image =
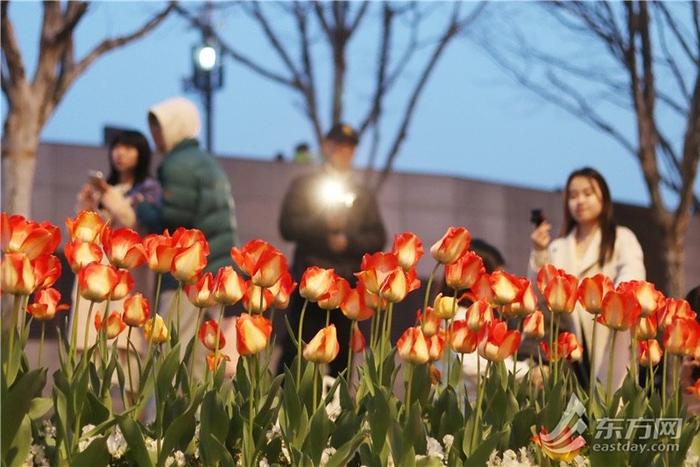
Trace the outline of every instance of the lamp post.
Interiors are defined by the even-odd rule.
[[[205,115],[206,147],[207,151],[212,152],[212,136],[213,96],[213,92],[219,89],[223,86],[223,67],[221,61],[221,53],[216,43],[204,31],[202,43],[193,47],[192,52],[192,57],[193,73],[191,79],[187,81],[186,87],[193,87],[201,93],[204,105]]]

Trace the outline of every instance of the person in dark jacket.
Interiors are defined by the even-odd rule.
[[[359,270],[363,254],[375,252],[382,249],[386,240],[385,230],[375,197],[352,171],[352,162],[358,142],[358,135],[349,125],[339,124],[333,127],[325,137],[322,147],[325,163],[321,168],[294,179],[284,199],[279,222],[280,231],[283,238],[296,244],[292,267],[292,273],[296,281],[300,281],[303,272],[310,266],[332,268],[353,286],[357,283],[353,274]],[[331,374],[336,375],[346,367],[346,359],[339,357],[346,354],[350,331],[350,321],[338,310],[331,312],[331,322],[336,326],[340,349],[339,356],[330,366]],[[325,324],[325,312],[309,303],[304,322],[304,341],[308,342]],[[289,310],[289,319],[292,329],[297,329],[303,299],[297,292],[293,295]],[[288,337],[285,342],[280,371],[286,365],[290,368],[297,351]]]
[[[179,227],[201,229],[209,243],[210,251],[205,271],[215,274],[220,267],[233,264],[230,254],[231,247],[238,244],[234,203],[228,178],[216,159],[200,148],[197,138],[200,130],[200,122],[198,110],[192,102],[184,98],[172,98],[155,105],[149,110],[148,121],[156,148],[164,157],[157,171],[157,177],[162,187],[162,198],[160,204],[145,202],[138,205],[137,214],[140,223],[153,233],[160,233],[167,228],[172,232]],[[189,303],[186,299],[181,301],[183,308],[181,315],[181,342],[188,342],[195,334],[197,312],[188,310]],[[169,274],[163,280],[159,310],[161,314],[168,312],[178,284]],[[225,352],[234,357],[235,339],[228,338]],[[230,322],[225,328],[233,329]]]

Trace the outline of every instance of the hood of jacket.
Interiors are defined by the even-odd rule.
[[[149,109],[149,113],[154,115],[158,121],[162,131],[165,145],[166,153],[183,140],[188,139],[197,138],[201,127],[199,113],[195,104],[191,101],[182,97],[174,97],[161,102],[154,105]]]

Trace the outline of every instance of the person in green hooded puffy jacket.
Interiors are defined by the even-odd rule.
[[[140,202],[136,210],[138,221],[151,233],[161,233],[167,228],[171,233],[179,227],[196,228],[203,232],[209,244],[210,252],[205,270],[215,275],[220,267],[233,264],[230,254],[231,247],[238,244],[234,203],[228,177],[215,158],[201,148],[197,139],[200,129],[199,111],[189,99],[175,97],[157,104],[149,109],[148,120],[155,147],[164,156],[157,170],[157,177],[162,187],[162,198],[159,203]],[[166,275],[163,280],[159,313],[164,314],[168,311],[178,285],[172,276]],[[183,309],[181,313],[181,342],[188,342],[196,331],[196,313]],[[182,300],[184,306],[190,305],[186,300]]]

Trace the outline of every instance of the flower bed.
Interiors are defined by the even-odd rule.
[[[308,268],[297,287],[305,302],[299,330],[290,330],[298,350],[297,360],[278,377],[269,372],[272,334],[271,313],[286,309],[295,287],[282,252],[260,239],[230,252],[238,268],[224,267],[215,274],[203,273],[209,248],[201,231],[184,229],[143,238],[129,229],[112,229],[96,213],[84,212],[66,222],[71,237],[63,249],[78,280],[75,311],[82,299],[90,304],[86,326],[96,326],[97,342],[78,351],[77,319],[58,343],[59,368],[52,376],[51,397],[42,396],[48,376],[42,362],[44,328],[65,308],[53,285],[62,272],[54,252],[61,240],[58,227],[2,213],[2,299],[11,306],[2,337],[2,461],[8,465],[234,465],[357,466],[508,465],[690,465],[698,461],[691,447],[700,426],[697,418],[687,416],[681,402],[682,389],[700,395],[700,384],[680,389],[678,373],[684,358],[700,358],[700,328],[687,302],[662,296],[651,283],[636,281],[613,286],[610,279],[600,276],[580,280],[548,264],[539,272],[536,283],[500,270],[487,274],[480,257],[471,250],[468,229],[451,227],[429,250],[435,264],[415,326],[407,328],[394,347],[389,338],[395,304],[420,287],[414,268],[423,255],[422,241],[409,232],[396,237],[391,253],[365,254],[355,289],[329,269]],[[612,386],[612,377],[584,391],[569,364],[584,355],[575,333],[559,332],[561,316],[572,313],[577,303],[589,312],[594,326],[610,328],[612,340],[625,333],[632,334],[632,368],[619,389]],[[164,320],[159,314],[160,286],[152,303],[136,290],[129,270],[145,262],[159,277],[169,272],[180,282],[175,309]],[[343,312],[354,324],[347,355],[341,355],[334,325],[323,328],[307,343],[301,341],[304,313],[309,302],[317,303],[327,314]],[[236,322],[238,360],[234,377],[226,377],[225,337],[220,326],[224,307],[241,301],[246,311]],[[122,368],[115,337],[126,332],[130,343],[134,332],[143,334],[148,345],[135,370]],[[186,299],[199,310],[198,335],[188,342],[180,341],[179,314]],[[515,362],[522,340],[540,341],[526,374],[517,376],[505,362]],[[39,320],[43,332],[36,363],[24,354],[30,323]],[[476,397],[467,398],[463,358],[476,352]],[[323,366],[338,357],[350,362],[348,371],[331,382],[321,376]],[[429,301],[433,280],[441,267],[450,293]],[[205,377],[194,378],[194,354],[207,352]],[[662,390],[649,383],[662,360],[665,365]],[[202,309],[219,307],[219,319],[201,322]],[[606,437],[604,427],[621,421],[627,425]],[[547,338],[540,300],[552,317]],[[370,320],[370,336],[363,335],[356,322]],[[464,319],[454,319],[460,306],[469,303]],[[647,373],[646,384],[640,385],[640,373]],[[404,383],[396,395],[396,378]],[[124,299],[118,310],[109,305]],[[630,446],[647,446],[644,453]]]

